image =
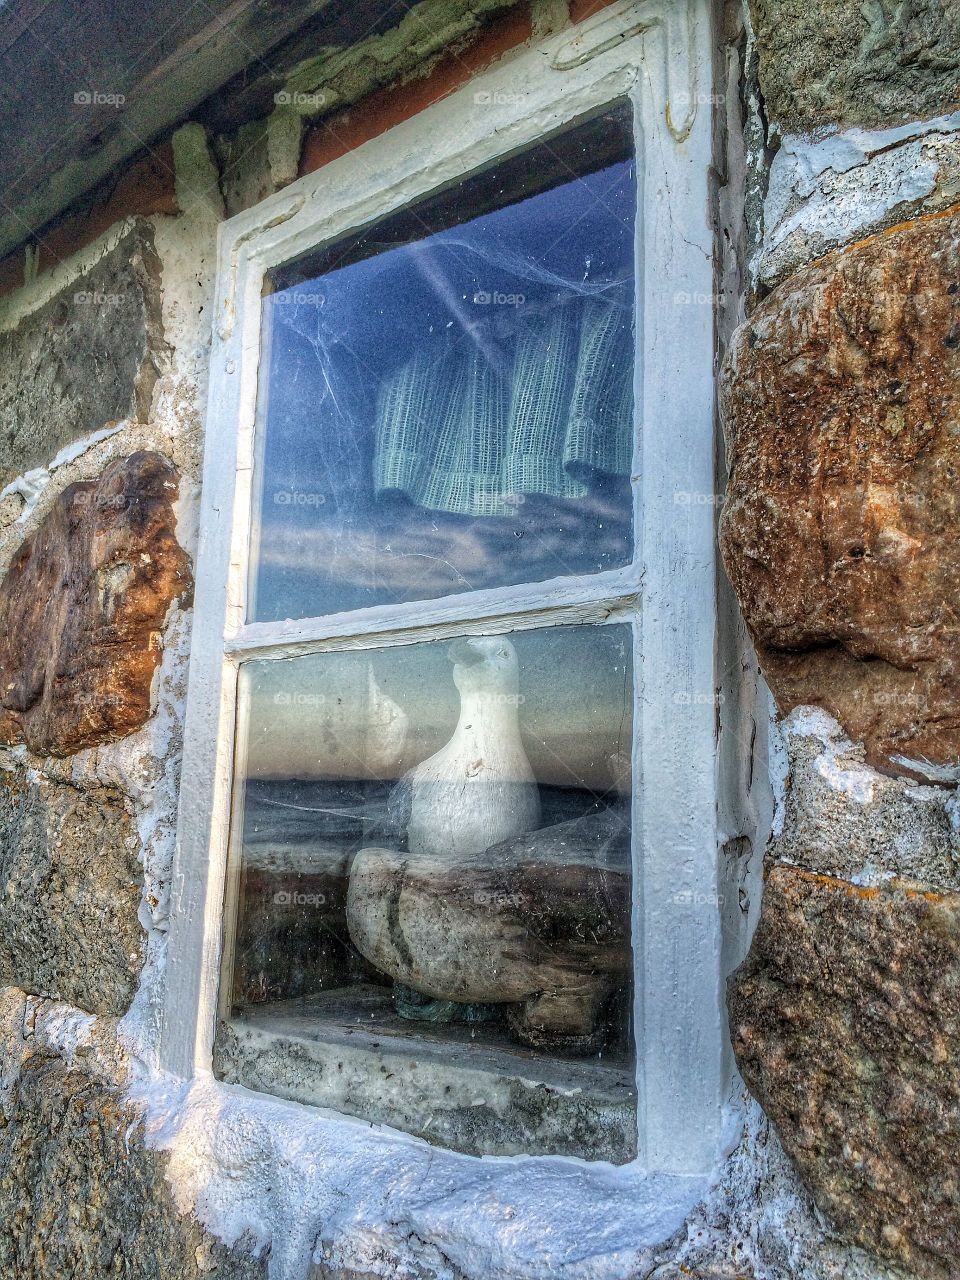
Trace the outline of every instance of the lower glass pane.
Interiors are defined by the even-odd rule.
[[[555,628],[247,663],[242,667],[222,1008],[214,1061],[219,1077],[401,1128],[470,1153],[557,1152],[622,1162],[635,1155],[635,1105],[632,1033],[630,782],[632,678],[629,626]]]

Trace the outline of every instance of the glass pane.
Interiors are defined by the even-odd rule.
[[[254,621],[308,616],[610,569],[632,558],[633,354],[635,182],[629,114],[621,108],[498,165],[274,274],[264,301],[249,616]]]
[[[469,1152],[551,1151],[622,1162],[636,1154],[632,1040],[630,786],[632,677],[629,626],[555,628],[244,664],[241,675],[238,756],[224,1005],[215,1065],[222,1078],[380,1121]]]

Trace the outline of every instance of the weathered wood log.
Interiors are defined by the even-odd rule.
[[[424,995],[443,1000],[517,1005],[506,1013],[516,1038],[535,1047],[571,1053],[593,1053],[604,1043],[603,1007],[631,970],[629,826],[624,813],[611,809],[502,842],[479,854],[451,859],[406,854],[396,849],[366,848],[354,858],[347,898],[347,922],[354,945],[378,969]]]

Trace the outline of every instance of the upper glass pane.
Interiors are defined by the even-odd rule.
[[[624,106],[566,132],[272,274],[264,305],[248,620],[261,621],[310,616],[612,569],[632,559],[635,174],[629,111]]]

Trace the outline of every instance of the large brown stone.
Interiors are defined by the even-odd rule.
[[[96,481],[79,482],[64,490],[34,536],[22,544],[0,588],[0,742],[24,742],[36,753],[63,755],[132,733],[149,717],[151,680],[161,657],[161,629],[170,604],[191,587],[189,559],[176,540],[173,503],[179,490],[176,470],[156,452],[141,452],[111,463]]]
[[[27,1061],[13,1090],[0,1139],[0,1276],[5,1280],[217,1280],[266,1280],[266,1261],[210,1238],[193,1219],[178,1214],[165,1178],[166,1157],[145,1147],[138,1115],[124,1104],[118,1092],[78,1069],[70,1070],[60,1061],[38,1055]]]
[[[119,791],[104,786],[87,791],[42,779],[28,780],[20,770],[0,773],[0,981],[33,993],[63,1000],[96,1015],[124,1014],[137,987],[143,961],[144,935],[138,919],[142,885],[137,838]]]
[[[63,445],[101,428],[108,421],[129,418],[148,420],[153,389],[167,358],[161,314],[161,264],[154,247],[152,227],[139,218],[119,242],[85,273],[77,277],[46,304],[0,335],[0,487],[22,471],[48,463]]]
[[[880,127],[951,112],[960,106],[960,8],[954,0],[913,0],[908,4],[865,3],[859,0],[749,0],[757,40],[761,84],[769,117],[786,132],[809,133],[830,125]]]
[[[960,895],[925,893],[895,887],[869,888],[779,865],[768,876],[761,919],[749,955],[729,985],[730,1024],[736,1056],[746,1083],[770,1117],[817,1205],[851,1240],[930,1280],[954,1278],[960,1249]]]
[[[767,298],[735,336],[722,380],[721,396],[731,470],[721,527],[722,555],[781,711],[803,704],[820,704],[866,745],[868,760],[882,767],[912,771],[899,756],[948,768],[960,760],[960,214],[954,213],[883,234],[803,270]]]

